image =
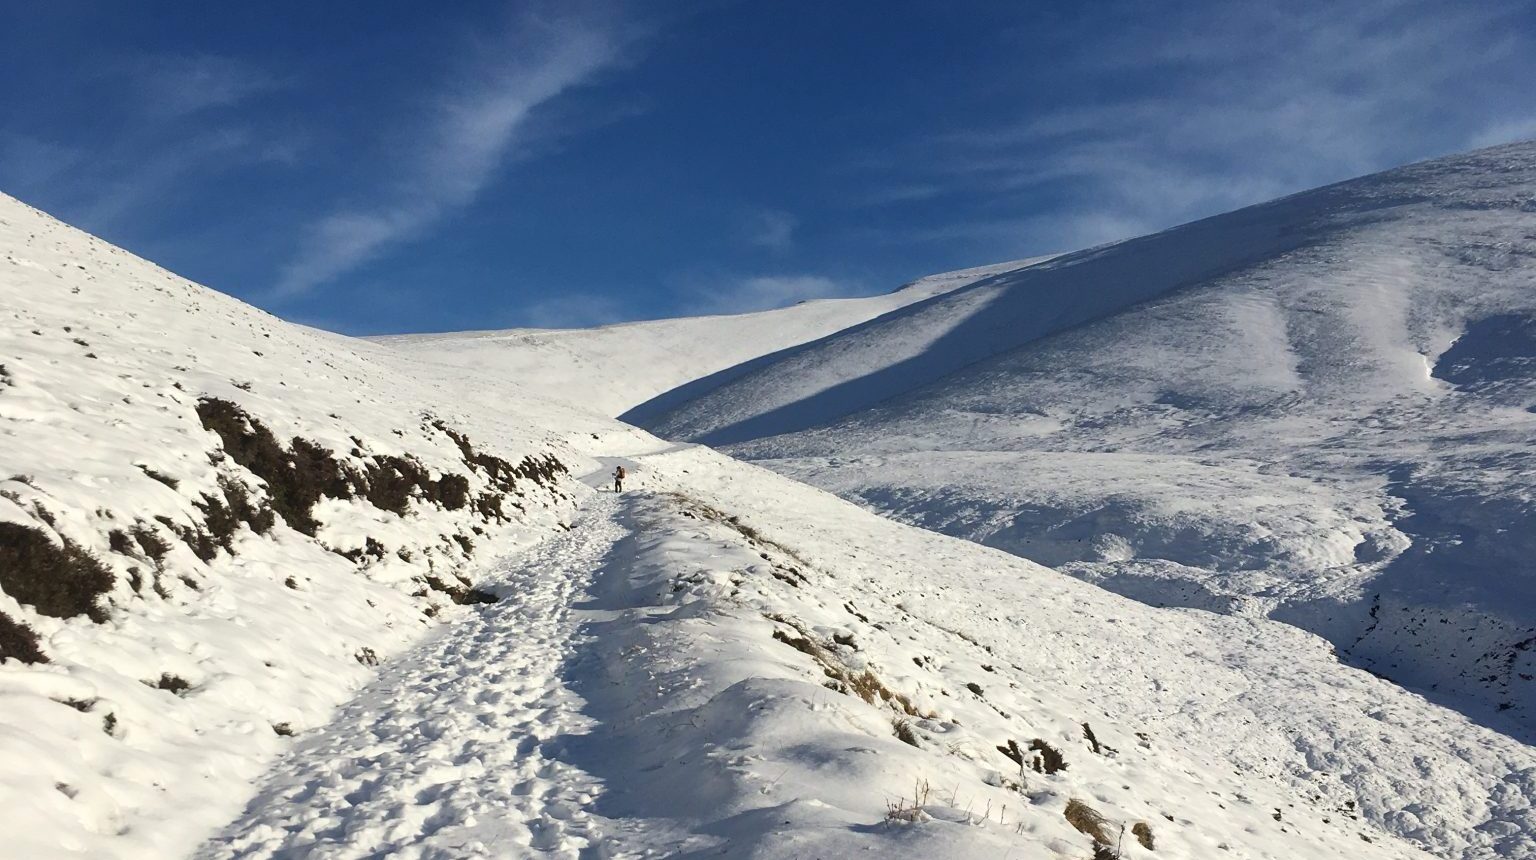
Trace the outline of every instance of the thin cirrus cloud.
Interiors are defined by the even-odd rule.
[[[272,294],[278,299],[297,297],[381,256],[397,244],[417,238],[450,214],[470,204],[496,177],[500,167],[512,154],[533,110],[580,85],[618,61],[622,44],[614,28],[579,19],[523,18],[501,43],[478,53],[481,63],[466,69],[438,97],[416,140],[393,162],[382,167],[393,179],[380,195],[365,205],[340,208],[312,222],[295,256],[282,268]]]
[[[821,275],[798,275],[753,276],[709,281],[707,285],[701,282],[694,290],[698,296],[690,311],[698,313],[721,314],[741,313],[783,307],[804,301],[853,295],[858,292],[858,285]]]
[[[769,209],[755,213],[750,220],[747,232],[747,240],[752,245],[775,251],[785,251],[793,246],[799,221],[795,216],[787,212]]]
[[[232,106],[256,96],[283,88],[288,83],[267,70],[234,58],[208,53],[186,55],[165,54],[141,56],[126,63],[125,76],[137,90],[145,110],[168,117],[180,117],[215,108]]]
[[[1062,71],[1106,92],[1136,92],[1135,81],[1155,81],[1154,92],[1049,109],[1026,119],[933,135],[913,143],[922,171],[891,176],[892,188],[918,184],[991,200],[1001,215],[922,228],[907,239],[954,242],[969,236],[978,253],[1002,255],[1069,249],[1130,236],[1408,161],[1536,135],[1536,97],[1525,83],[1536,76],[1536,39],[1509,24],[1519,7],[1503,2],[1451,5],[1409,0],[1365,0],[1348,4],[1322,3],[1240,7],[1227,14],[1162,15],[1154,23],[1089,33]],[[1037,202],[1046,188],[1070,189],[1043,212]]]
[[[68,136],[57,140],[39,136],[29,127],[35,115],[0,121],[0,183],[18,193],[37,196],[62,215],[95,232],[126,238],[142,236],[147,210],[187,187],[193,178],[210,178],[252,165],[291,162],[299,147],[298,140],[258,129],[244,117],[215,110],[239,106],[252,98],[290,86],[288,82],[243,61],[207,53],[194,55],[144,54],[86,62],[60,85],[64,91],[79,93],[98,88],[100,101],[72,109],[80,113],[119,110],[113,135]]]

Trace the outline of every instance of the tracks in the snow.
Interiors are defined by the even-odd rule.
[[[576,626],[570,607],[626,530],[619,520],[620,498],[599,494],[570,531],[516,558],[492,580],[505,599],[450,627],[389,666],[327,726],[302,743],[274,769],[243,817],[202,848],[202,858],[291,857],[317,858],[547,856],[580,858],[610,856],[600,836],[602,822],[587,812],[602,787],[594,777],[557,759],[548,742],[559,736],[586,732],[593,722],[561,677]]]

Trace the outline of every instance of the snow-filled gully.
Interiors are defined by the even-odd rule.
[[[592,777],[549,752],[550,739],[587,730],[592,721],[561,678],[578,622],[570,607],[626,530],[618,523],[619,497],[601,493],[568,532],[510,560],[491,580],[504,599],[455,624],[390,665],[328,724],[277,764],[244,815],[198,853],[207,858],[294,856],[335,857],[509,856],[536,851],[554,856],[588,856],[595,842],[589,804],[600,788]]]

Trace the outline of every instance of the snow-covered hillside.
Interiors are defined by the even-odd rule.
[[[527,403],[464,404],[392,368],[380,347],[294,326],[173,275],[0,196],[0,660],[0,817],[6,857],[174,857],[240,808],[244,787],[294,735],[313,729],[385,661],[478,595],[471,590],[478,566],[570,518],[578,488],[566,468],[583,462],[527,415]]]
[[[695,373],[730,388],[730,361],[768,368],[840,348],[812,322],[787,339],[746,342],[761,320],[725,317],[691,324],[694,341],[732,345],[639,371],[627,356],[665,348],[666,326],[605,330],[548,366],[561,385],[523,380],[509,368],[546,366],[509,341],[476,373],[473,340],[369,343],[293,326],[161,270],[8,199],[0,197],[0,480],[0,857],[802,857],[1323,858],[1522,858],[1536,855],[1536,750],[1340,659],[1327,640],[1267,617],[1148,606],[1000,550],[878,516],[832,494],[702,447],[665,441],[606,416]],[[1166,541],[1219,570],[1233,557],[1271,558],[1241,525],[1215,530],[1239,501],[1301,534],[1308,515],[1325,527],[1372,529],[1384,558],[1403,557],[1398,509],[1361,503],[1356,483],[1300,477],[1272,490],[1257,463],[1214,456],[1200,495],[1173,485],[1156,498],[1204,525]],[[1145,493],[1192,456],[1156,451],[1104,468],[1085,450],[1049,483],[1064,498],[1115,478]],[[933,282],[931,295],[904,309],[850,313],[852,338],[1027,276],[1015,266]],[[869,450],[771,463],[831,484],[857,456],[899,458],[902,435],[865,429]],[[911,468],[996,477],[985,461],[950,449]],[[1051,533],[1052,561],[1075,565],[1068,536]],[[601,491],[615,464],[632,472],[624,494]],[[899,341],[917,354],[945,336],[915,332]],[[840,429],[782,441],[836,446]],[[869,504],[875,491],[836,488]]]
[[[427,364],[472,371],[476,376],[513,380],[526,390],[559,400],[577,399],[589,410],[609,416],[631,413],[628,418],[663,412],[668,405],[722,385],[750,369],[756,362],[771,361],[801,345],[1001,272],[1020,269],[1038,262],[1038,258],[929,276],[889,293],[872,297],[810,301],[785,308],[746,314],[668,319],[571,330],[529,329],[379,337],[374,340],[400,350]]]
[[[1536,144],[1519,144],[1400,168],[997,276],[830,338],[642,423],[662,436],[712,442],[907,522],[1003,548],[1151,603],[1279,618],[1325,636],[1353,662],[1399,681],[1520,738],[1536,730],[1536,331]]]

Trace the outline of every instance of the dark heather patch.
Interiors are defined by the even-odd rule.
[[[137,466],[146,476],[159,482],[174,490],[179,487],[179,480],[159,472],[147,466],[141,464]]]
[[[145,556],[157,564],[161,563],[170,549],[170,544],[162,538],[153,527],[145,523],[139,522],[130,529],[130,533]]]
[[[0,523],[0,589],[20,603],[33,606],[40,614],[60,618],[69,618],[84,614],[97,623],[106,622],[108,614],[99,604],[100,597],[111,590],[115,581],[112,573],[91,553],[64,537],[56,542],[44,530],[15,523]]]
[[[554,456],[526,457],[517,464],[475,450],[468,438],[439,422],[434,424],[454,441],[470,470],[483,474],[497,491],[472,497],[467,476],[449,473],[434,479],[428,469],[412,456],[364,455],[358,439],[352,453],[361,463],[345,463],[323,447],[297,436],[285,447],[267,427],[232,402],[214,398],[202,398],[196,409],[204,428],[217,435],[230,458],[266,482],[272,510],[296,530],[314,537],[319,525],[311,511],[322,497],[341,499],[363,498],[379,509],[406,516],[413,501],[422,501],[451,511],[471,506],[486,520],[505,521],[505,494],[514,490],[520,478],[546,486],[567,470]],[[249,515],[242,513],[229,487],[225,486],[226,504],[235,517],[262,531]],[[225,523],[213,531],[221,540]]]
[[[1033,763],[1033,768],[1038,772],[1052,774],[1069,768],[1061,752],[1042,739],[1036,738],[1030,744],[1029,749],[1039,753]]]
[[[163,673],[157,681],[144,681],[146,685],[173,693],[178,696],[191,689],[191,684],[178,676],[167,673]]]
[[[15,620],[5,613],[0,612],[0,663],[12,658],[26,664],[46,663],[50,660],[42,651],[37,634],[27,625]]]

